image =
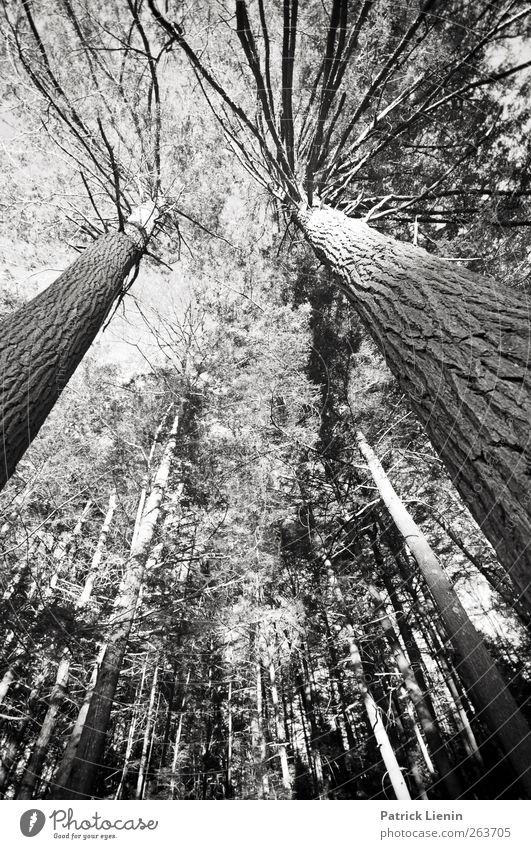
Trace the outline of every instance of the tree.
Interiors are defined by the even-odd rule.
[[[255,22],[245,0],[236,0],[234,33],[247,66],[247,88],[232,95],[229,82],[214,71],[220,57],[215,48],[196,47],[180,25],[162,14],[153,0],[148,0],[150,10],[169,39],[184,51],[226,136],[243,166],[287,210],[321,260],[332,270],[376,341],[464,499],[522,595],[531,605],[530,564],[527,543],[531,529],[527,437],[529,375],[527,356],[528,316],[525,295],[374,230],[349,214],[371,220],[425,221],[435,225],[454,220],[452,204],[509,195],[518,209],[529,192],[518,168],[506,167],[500,190],[485,164],[515,126],[497,121],[497,97],[505,84],[529,67],[529,61],[494,68],[488,51],[525,31],[531,13],[525,5],[512,0],[500,7],[484,2],[445,4],[441,15],[436,0],[404,4],[398,14],[388,2],[365,2],[353,9],[347,0],[332,0],[328,14],[312,3],[300,10],[297,0],[283,0],[283,21],[262,1],[255,5]],[[297,39],[310,32],[305,45],[296,65]],[[324,23],[326,39],[315,35]],[[514,225],[511,213],[501,224]],[[390,166],[396,156],[401,167]]]
[[[50,111],[42,125],[74,167],[86,196],[84,202],[66,203],[77,233],[97,240],[44,292],[3,319],[0,328],[1,419],[0,488],[4,486],[96,336],[117,298],[135,281],[141,257],[145,254],[159,215],[154,201],[159,196],[161,173],[160,141],[161,119],[155,58],[151,55],[149,41],[132,3],[133,26],[130,32],[130,48],[136,38],[142,43],[142,51],[118,68],[109,66],[109,50],[104,56],[91,33],[91,19],[81,18],[70,0],[52,4],[51,14],[57,14],[63,32],[50,35],[44,15],[27,0],[16,11],[4,3],[0,24],[32,87]],[[85,79],[84,74],[99,96],[94,110],[87,95],[82,98],[72,91],[72,79]],[[65,43],[75,42],[78,67],[61,63],[60,52]],[[145,104],[145,115],[140,119],[131,107],[131,100]],[[124,114],[117,115],[109,100],[119,95]],[[142,167],[135,170],[135,144],[141,148]],[[148,71],[148,81],[138,85],[137,71]],[[27,91],[22,83],[17,99],[24,104]],[[137,228],[126,234],[126,218]],[[135,172],[135,191],[130,185]],[[130,271],[133,277],[125,282]]]
[[[4,486],[60,396],[62,391],[98,333],[114,302],[123,293],[127,274],[137,266],[147,246],[147,236],[139,232],[135,235],[117,232],[104,235],[84,252],[49,288],[0,322],[0,369],[1,379],[0,410],[2,438],[0,452],[0,489]]]
[[[529,766],[531,755],[531,731],[486,649],[483,641],[474,628],[426,539],[401,502],[373,451],[367,443],[363,434],[359,431],[357,436],[360,452],[365,459],[381,497],[396,525],[416,560],[441,617],[458,659],[458,667],[479,715],[498,739],[508,761],[513,768],[516,777],[527,794],[531,794],[531,779],[529,775]]]
[[[130,553],[118,594],[114,602],[108,637],[104,648],[80,737],[70,764],[70,771],[62,786],[55,785],[53,794],[55,798],[84,798],[93,794],[94,779],[104,751],[105,740],[119,676],[135,616],[147,561],[152,547],[171,468],[182,409],[180,406],[169,431],[163,454],[148,497],[138,515],[137,521],[138,527],[133,536]]]

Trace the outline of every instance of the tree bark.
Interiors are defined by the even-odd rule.
[[[531,373],[528,367],[530,338],[529,309],[524,295],[431,255],[421,249],[386,237],[361,222],[328,207],[310,209],[301,205],[295,217],[318,257],[332,270],[379,347],[464,500],[523,597],[531,607],[531,509],[529,419],[529,395]]]
[[[404,538],[425,580],[456,654],[458,670],[479,718],[484,722],[505,754],[507,765],[511,766],[526,798],[531,798],[531,731],[485,646],[481,637],[473,626],[428,542],[398,497],[376,456],[365,440],[363,434],[358,433],[358,442],[361,454],[365,459],[381,497],[398,529]]]
[[[17,464],[35,437],[96,335],[122,288],[125,277],[142,256],[144,242],[139,232],[133,236],[120,232],[105,234],[90,246],[45,290],[0,323],[0,490],[13,473]]]

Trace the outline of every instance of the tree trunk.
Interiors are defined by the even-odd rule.
[[[25,769],[17,795],[16,799],[32,799],[35,787],[41,780],[41,772],[55,727],[59,711],[66,692],[69,676],[71,656],[69,650],[65,649],[59,663],[54,686],[50,698],[49,705],[34,747]]]
[[[123,791],[130,766],[130,761],[136,739],[136,727],[139,719],[139,715],[143,709],[142,696],[147,669],[148,655],[146,655],[143,666],[141,680],[136,690],[133,705],[133,713],[129,729],[123,763],[122,771],[119,784],[114,797],[116,800],[120,799]]]
[[[110,493],[108,507],[87,575],[86,575],[83,589],[77,601],[76,607],[81,608],[88,604],[91,597],[94,585],[104,553],[108,536],[116,508],[117,501],[116,496],[116,487],[113,487]]]
[[[67,783],[74,764],[77,748],[83,731],[91,700],[97,680],[99,670],[105,651],[105,645],[103,645],[99,651],[98,656],[94,665],[83,703],[80,708],[77,716],[67,744],[56,772],[52,786],[50,798],[61,798],[61,794],[67,790]]]
[[[11,774],[14,769],[20,749],[24,749],[28,734],[31,730],[35,708],[40,699],[42,686],[48,676],[48,668],[46,664],[36,675],[25,706],[27,719],[21,723],[9,734],[2,747],[2,756],[0,764],[0,796],[5,798]]]
[[[170,789],[169,799],[176,799],[176,789],[177,785],[176,778],[177,765],[180,748],[185,711],[189,694],[189,687],[192,670],[191,663],[188,671],[186,680],[183,689],[179,713],[179,718],[174,746],[171,770]],[[191,655],[195,647],[195,641],[192,640]]]
[[[262,672],[260,660],[258,655],[254,662],[254,685],[255,701],[251,723],[251,733],[254,758],[255,772],[255,785],[257,789],[257,795],[259,799],[269,799],[269,781],[267,759],[267,750],[263,724]]]
[[[312,248],[337,277],[386,359],[467,506],[498,554],[499,559],[531,607],[531,551],[528,547],[531,529],[529,442],[529,393],[531,373],[528,367],[529,331],[528,307],[524,295],[431,255],[420,249],[385,236],[338,211],[326,207],[310,209],[301,207],[296,218]]]
[[[232,798],[233,794],[232,781],[233,755],[233,717],[232,713],[233,709],[232,704],[232,680],[229,681],[227,700],[227,750],[226,759],[227,757],[225,780],[225,796],[227,799]]]
[[[448,692],[445,701],[453,705],[451,716],[454,726],[461,735],[465,751],[478,767],[484,768],[483,760],[457,685],[457,680],[446,656],[447,652],[446,646],[440,639],[432,614],[436,613],[431,599],[422,598],[418,588],[414,587],[411,577],[395,554],[395,559],[403,582],[414,603],[413,611],[416,615],[416,624],[422,636],[430,656],[435,659],[441,677]],[[410,615],[406,613],[390,578],[386,575],[386,588],[394,607],[398,625],[409,652],[419,652],[419,662],[415,665],[421,669],[422,655],[415,636],[408,621]],[[441,690],[437,686],[438,696]],[[434,686],[433,682],[431,686],[432,691]],[[425,615],[420,615],[421,610]],[[462,687],[461,681],[458,686]]]
[[[148,557],[156,525],[158,521],[170,471],[180,417],[179,412],[175,418],[140,524],[138,534],[132,549],[115,603],[110,625],[110,634],[99,670],[97,679],[77,748],[67,785],[63,790],[57,789],[51,798],[87,798],[92,796],[94,782],[103,756],[106,736],[120,672],[135,615],[146,562]]]
[[[401,746],[405,751],[409,766],[410,783],[414,783],[417,789],[417,794],[412,798],[428,800],[426,785],[420,763],[420,754],[428,768],[428,772],[431,776],[435,771],[425,744],[424,740],[415,720],[412,706],[404,688],[401,688],[402,704],[396,689],[390,698],[393,706],[394,719],[401,742]],[[417,746],[413,745],[415,739]]]
[[[358,433],[358,442],[362,455],[366,460],[381,497],[416,561],[429,589],[457,656],[457,667],[479,717],[487,726],[505,754],[507,761],[512,767],[526,798],[531,798],[531,731],[497,669],[480,636],[473,626],[428,542],[398,497],[376,456],[365,440],[363,434]]]
[[[492,589],[512,612],[517,615],[526,628],[531,629],[531,612],[527,605],[508,578],[507,574],[502,571],[493,554],[489,559],[489,555],[477,556],[463,540],[459,534],[454,531],[450,524],[433,509],[430,514],[451,540],[455,543],[465,556],[487,581]]]
[[[155,666],[150,693],[146,725],[137,780],[135,799],[143,799],[147,777],[148,769],[148,756],[151,739],[152,727],[154,724],[156,714],[154,710],[155,698],[158,680],[158,666]]]
[[[286,790],[291,791],[292,785],[288,762],[286,740],[284,734],[283,723],[281,717],[275,666],[274,659],[274,652],[270,649],[267,640],[263,639],[264,666],[268,669],[271,698],[273,714],[273,721],[276,739],[275,744],[275,748],[278,754],[280,760],[282,780],[282,784]]]
[[[19,461],[35,437],[96,335],[122,288],[124,279],[141,257],[144,244],[139,232],[134,236],[117,232],[104,235],[85,250],[50,287],[0,322],[0,417],[1,421],[0,456],[0,490],[12,475]]]
[[[0,682],[0,705],[2,704],[9,690],[11,684],[15,679],[18,672],[18,666],[14,664],[5,671],[5,672]]]
[[[375,618],[379,619],[380,625],[389,643],[394,658],[399,671],[402,676],[409,697],[414,706],[429,747],[431,756],[437,768],[440,778],[448,794],[447,798],[454,799],[462,798],[463,789],[456,770],[451,764],[433,712],[425,697],[425,691],[421,688],[409,661],[404,652],[397,637],[394,626],[387,614],[385,606],[385,600],[377,589],[372,585],[368,585],[368,589],[375,602]]]
[[[379,710],[373,697],[368,688],[359,650],[353,638],[351,626],[347,626],[347,638],[350,659],[356,678],[361,697],[369,720],[370,726],[376,739],[380,754],[397,800],[410,800],[411,798],[386,730],[382,721]]]

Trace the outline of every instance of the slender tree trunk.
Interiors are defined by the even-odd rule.
[[[416,247],[390,239],[357,220],[326,207],[310,209],[301,206],[296,218],[314,251],[336,275],[399,382],[460,493],[522,595],[531,607],[531,498],[529,450],[529,394],[531,375],[529,368],[529,314],[526,296],[433,256]]]
[[[367,715],[369,728],[376,739],[379,751],[397,799],[411,799],[410,795],[388,735],[375,700],[366,682],[366,677],[359,649],[355,641],[354,630],[351,624],[347,623],[344,629],[350,660],[356,679],[359,692]],[[329,584],[341,611],[346,610],[344,597],[329,559],[325,562]]]
[[[67,790],[67,784],[74,762],[77,749],[85,723],[92,695],[96,684],[98,673],[105,651],[106,646],[103,645],[94,664],[91,676],[83,702],[77,716],[67,744],[56,772],[51,789],[51,794],[50,798],[63,798],[59,795]]]
[[[122,288],[124,279],[142,256],[144,242],[138,231],[134,236],[116,232],[104,235],[87,248],[50,287],[0,322],[0,490],[12,475],[19,461],[35,437],[98,332]]]
[[[178,412],[175,418],[150,495],[147,500],[137,537],[131,551],[122,583],[115,601],[110,624],[110,634],[99,670],[96,685],[94,689],[66,788],[51,798],[86,798],[92,795],[94,782],[103,756],[107,731],[120,672],[135,614],[146,563],[159,517],[172,462],[180,416]]]
[[[135,795],[135,799],[142,799],[144,795],[148,762],[148,754],[151,738],[151,732],[152,726],[155,720],[154,706],[158,677],[158,667],[155,667],[150,694],[148,709],[146,726],[144,736]]]
[[[406,711],[413,725],[413,730],[421,753],[429,773],[433,776],[435,772],[435,768],[432,761],[428,750],[415,718],[413,708],[409,700],[406,700]]]
[[[267,751],[263,725],[262,671],[259,657],[257,656],[254,663],[255,681],[254,679],[255,703],[251,725],[252,729],[252,739],[255,767],[255,781],[258,793],[258,798],[263,799],[268,799],[269,795],[269,782],[267,766]]]
[[[232,695],[232,679],[229,683],[227,698],[227,760],[225,782],[225,792],[226,798],[231,798],[233,794],[232,785],[233,750],[233,738]]]
[[[326,795],[325,779],[320,748],[321,738],[320,726],[317,720],[317,711],[315,693],[312,681],[307,643],[301,647],[300,657],[301,657],[302,674],[298,676],[298,684],[302,702],[306,716],[309,733],[309,758],[314,780],[315,795],[319,797]]]
[[[41,779],[41,772],[46,756],[49,744],[54,731],[57,718],[65,693],[68,682],[70,666],[70,651],[65,649],[58,666],[56,678],[51,694],[48,708],[32,752],[29,759],[17,793],[16,799],[31,799],[37,784]]]
[[[480,557],[473,553],[460,536],[453,529],[450,524],[441,517],[436,511],[431,511],[433,518],[479,572],[499,596],[508,608],[516,614],[527,628],[531,628],[531,611],[509,580],[507,575],[496,562],[489,562],[488,556]],[[491,554],[491,561],[495,561],[495,557]]]
[[[458,731],[462,735],[463,743],[465,750],[478,766],[483,767],[483,760],[457,685],[457,678],[451,668],[446,655],[446,647],[439,637],[437,629],[431,618],[431,608],[427,617],[420,617],[420,610],[426,610],[426,604],[421,601],[418,590],[412,586],[411,577],[405,573],[401,563],[397,560],[397,565],[415,605],[414,610],[418,627],[423,636],[431,656],[435,658],[442,679],[455,708],[452,712],[452,718]],[[397,592],[388,577],[386,587],[395,608],[399,627],[409,649],[416,646],[416,639],[406,622],[406,616]],[[421,664],[422,662],[420,649],[418,649]],[[429,599],[430,608],[434,606]],[[433,613],[437,615],[434,608]]]
[[[126,779],[129,771],[130,761],[135,742],[137,724],[141,708],[143,690],[147,672],[148,654],[146,654],[142,668],[142,673],[140,682],[135,691],[133,714],[129,730],[120,781],[114,799],[120,799],[124,788]]]
[[[116,508],[116,488],[113,487],[109,496],[109,500],[108,507],[88,572],[86,576],[82,592],[77,602],[77,607],[82,608],[87,604],[90,599],[94,585],[103,556],[105,549],[108,536]]]
[[[280,708],[273,652],[268,647],[264,639],[264,661],[269,673],[269,680],[273,713],[273,721],[275,730],[276,742],[276,747],[281,764],[282,784],[286,790],[291,791],[292,786],[288,763],[287,751],[282,720],[280,713]]]
[[[175,799],[176,783],[176,773],[181,741],[182,737],[182,733],[186,704],[188,699],[189,691],[189,685],[191,677],[192,668],[190,664],[187,675],[186,681],[184,685],[179,714],[179,719],[176,732],[171,770],[170,791],[170,799]],[[195,645],[195,640],[192,644],[192,652]]]
[[[459,799],[464,791],[455,769],[451,765],[433,713],[418,682],[414,672],[399,642],[394,627],[385,610],[385,601],[378,590],[370,584],[369,591],[375,602],[375,613],[378,618],[383,631],[389,643],[391,650],[399,671],[402,676],[408,694],[414,706],[428,744],[431,756],[437,768],[441,780],[448,794],[449,799]]]
[[[2,759],[0,765],[0,795],[5,796],[5,792],[8,785],[11,772],[17,761],[17,756],[26,739],[26,734],[32,725],[32,719],[35,707],[40,699],[41,689],[47,677],[48,669],[47,664],[35,677],[26,705],[27,720],[17,726],[16,730],[11,733],[3,745],[2,754]]]
[[[143,514],[146,499],[149,485],[149,475],[151,470],[151,466],[157,446],[159,442],[161,433],[167,418],[174,406],[173,402],[169,405],[168,409],[162,418],[155,432],[149,454],[147,460],[147,471],[142,483],[141,490],[138,503],[136,516],[132,539],[132,545],[136,542]]]
[[[15,679],[18,673],[18,664],[12,664],[5,672],[0,682],[0,705],[2,704],[6,696],[12,683]]]
[[[434,773],[434,769],[428,754],[426,746],[415,719],[411,705],[406,691],[402,687],[403,707],[396,691],[393,694],[392,699],[395,722],[403,742],[402,743],[409,765],[409,771],[418,793],[414,798],[428,800],[426,787],[420,767],[418,755],[419,751],[427,764],[431,766],[430,772]],[[412,743],[415,738],[418,748]]]
[[[166,718],[164,727],[159,766],[159,782],[160,784],[163,778],[169,745],[174,705],[176,682],[176,670],[173,668],[166,712]]]
[[[350,660],[356,676],[358,686],[372,731],[376,739],[381,758],[384,764],[395,795],[398,800],[407,800],[411,798],[386,730],[383,724],[379,710],[373,697],[366,683],[366,679],[359,650],[351,634],[349,632],[348,641]],[[351,630],[349,625],[348,630]]]
[[[358,433],[359,448],[368,465],[381,497],[416,561],[432,596],[456,653],[458,661],[457,667],[480,719],[486,724],[498,742],[520,783],[522,791],[531,799],[531,731],[486,649],[482,639],[470,621],[439,562],[424,536],[398,497],[376,456],[365,440],[363,434]]]

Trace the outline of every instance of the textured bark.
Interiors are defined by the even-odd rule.
[[[519,590],[531,605],[531,498],[529,454],[529,394],[531,375],[528,365],[531,340],[528,303],[524,295],[433,256],[420,249],[386,237],[361,222],[329,208],[299,209],[296,219],[316,253],[336,275],[399,382],[457,488]]]
[[[361,453],[366,460],[381,497],[416,561],[434,602],[456,654],[456,666],[480,720],[488,727],[505,756],[507,767],[512,767],[525,798],[531,798],[531,730],[504,682],[481,637],[474,627],[428,542],[398,497],[376,456],[360,432],[358,442]]]
[[[55,404],[70,378],[91,344],[121,290],[125,276],[141,258],[143,245],[140,235],[132,236],[116,232],[103,236],[95,242],[47,289],[0,323],[0,489],[4,486]]]

